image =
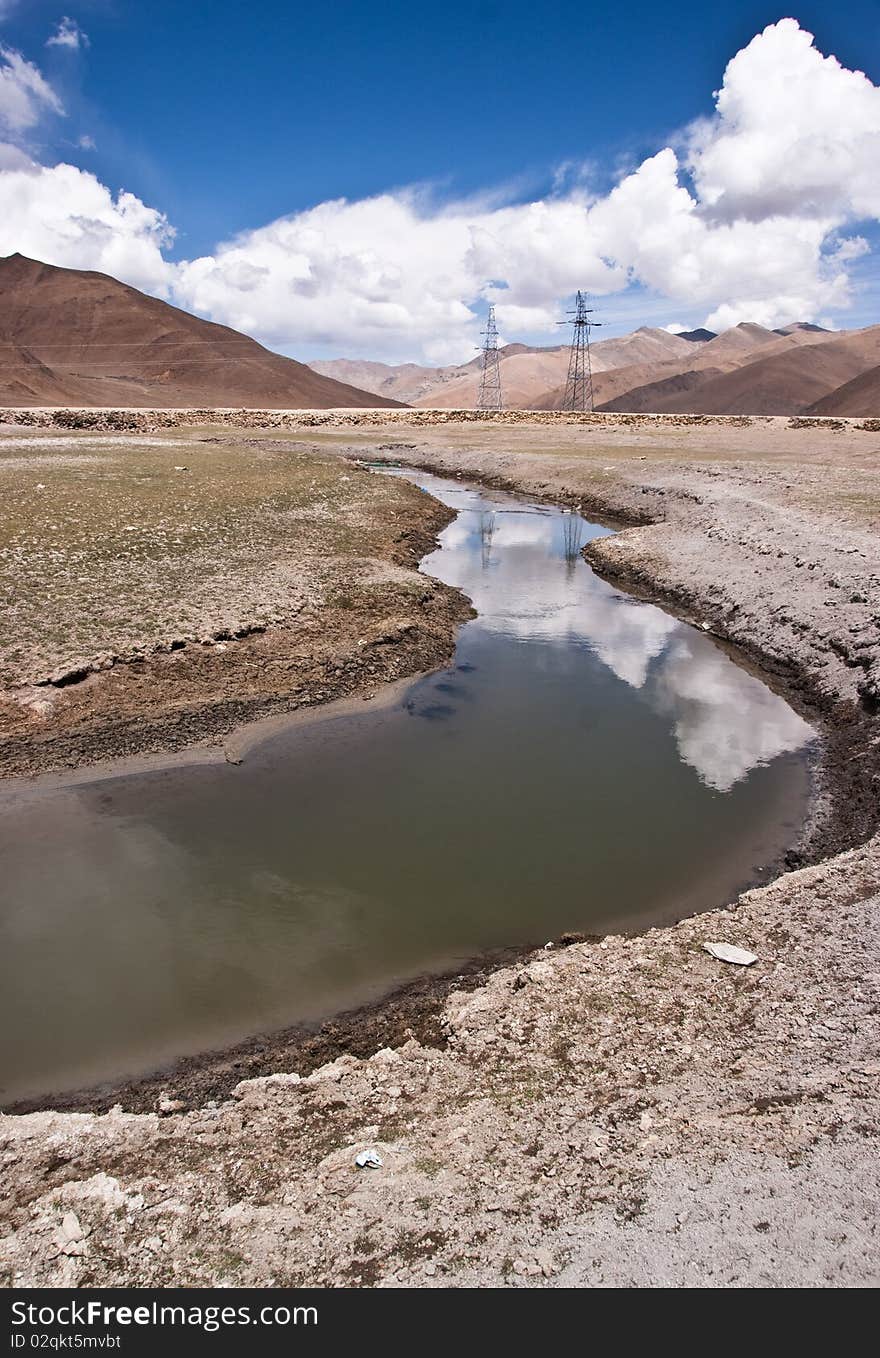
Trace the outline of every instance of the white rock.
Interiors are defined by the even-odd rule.
[[[187,1107],[186,1103],[181,1100],[164,1097],[159,1099],[157,1107],[160,1114],[169,1115],[185,1111]]]
[[[78,1218],[74,1212],[68,1211],[63,1217],[59,1233],[67,1241],[73,1242],[83,1240],[84,1233],[79,1222]]]
[[[402,1060],[398,1052],[393,1049],[387,1047],[379,1050],[370,1058],[370,1063],[382,1065],[393,1065],[400,1064]]]
[[[82,1181],[75,1186],[76,1196],[82,1199],[97,1201],[109,1212],[125,1206],[125,1196],[121,1189],[117,1179],[100,1171],[89,1179]]]
[[[719,960],[743,966],[749,966],[758,960],[757,955],[745,949],[724,943],[714,943],[707,942],[702,945],[709,954]]]
[[[257,1077],[240,1082],[232,1089],[232,1097],[238,1099],[242,1098],[250,1092],[277,1090],[281,1092],[301,1083],[301,1076],[297,1073],[276,1073],[263,1077]]]

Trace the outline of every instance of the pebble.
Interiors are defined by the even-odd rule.
[[[554,1260],[552,1254],[547,1250],[537,1250],[535,1256],[536,1264],[541,1273],[548,1278],[552,1276],[556,1270]]]
[[[84,1234],[77,1216],[74,1212],[70,1211],[64,1214],[59,1232],[66,1242],[75,1242],[83,1239]]]

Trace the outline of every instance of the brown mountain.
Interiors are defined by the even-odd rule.
[[[342,382],[350,383],[384,398],[388,397],[409,404],[467,372],[471,365],[455,365],[435,368],[413,363],[393,365],[378,361],[354,359],[313,360],[309,365],[315,372]]]
[[[478,355],[461,365],[432,368],[412,364],[390,365],[362,360],[337,359],[312,361],[315,371],[421,407],[471,408],[476,404],[482,358]],[[543,408],[540,403],[549,391],[565,383],[569,355],[568,344],[544,347],[510,343],[499,350],[503,396],[507,408]],[[602,372],[640,365],[628,386],[653,374],[653,365],[670,361],[690,367],[703,346],[699,340],[687,339],[658,328],[642,327],[629,334],[593,343],[591,347],[594,372]]]
[[[743,322],[718,336],[706,329],[676,334],[660,329],[644,326],[629,334],[592,343],[591,348],[595,403],[610,409],[648,409],[650,405],[628,406],[620,403],[624,393],[669,381],[669,385],[644,396],[645,402],[683,393],[758,357],[823,341],[830,334],[808,324],[796,323],[778,331]],[[479,354],[463,365],[434,368],[412,364],[390,365],[362,360],[316,360],[312,365],[318,372],[421,407],[472,408],[477,400],[481,360]],[[503,398],[506,408],[550,410],[561,407],[569,359],[568,345],[539,347],[513,343],[499,349]]]
[[[652,374],[658,365],[691,366],[704,347],[661,329],[642,327],[631,333],[591,344],[591,359],[594,374],[614,378],[602,388],[612,395],[639,380],[647,380],[641,373]],[[568,344],[546,348],[509,345],[501,360],[501,379],[504,404],[510,408],[555,408],[542,404],[549,391],[564,388],[569,360]],[[475,404],[479,383],[480,357],[461,370],[461,376],[413,401],[418,406],[469,407]],[[631,369],[634,378],[619,386],[617,374],[624,369]]]
[[[805,413],[809,414],[859,417],[880,417],[880,364],[867,370],[814,403]]]
[[[777,332],[753,323],[742,322],[725,331],[721,332],[703,346],[701,353],[709,356],[715,364],[750,353],[759,348],[772,343],[781,338]]]
[[[612,399],[603,399],[604,393],[600,390],[594,390],[594,398],[597,398],[596,409],[606,412],[659,413],[666,408],[664,403],[689,394],[711,380],[724,375],[723,369],[710,367],[702,370],[686,370],[628,390]]]
[[[822,342],[829,333],[801,324],[792,325],[783,332],[772,331],[750,323],[742,323],[703,343],[685,343],[677,353],[658,362],[616,368],[612,371],[594,371],[594,402],[598,409],[644,411],[655,410],[654,402],[699,389],[704,380],[720,376],[757,359]],[[543,394],[535,403],[536,408],[550,410],[561,408],[564,392],[564,382]],[[651,386],[652,392],[642,395],[643,386]],[[668,382],[668,387],[658,385]]]
[[[803,413],[821,399],[876,364],[880,356],[880,326],[838,335],[811,327],[790,328],[787,334],[769,339],[726,371],[713,371],[708,362],[728,354],[743,355],[736,342],[723,350],[716,340],[702,347],[697,363],[687,373],[675,375],[677,380],[657,380],[615,395],[610,401],[597,400],[597,407],[604,410],[664,413],[790,415]]]
[[[322,408],[395,406],[402,404],[318,374],[306,365],[268,351],[254,340],[227,327],[207,322],[100,273],[58,268],[16,254],[0,259],[0,406],[62,405],[192,407]]]

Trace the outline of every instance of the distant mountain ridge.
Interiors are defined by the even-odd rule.
[[[311,365],[321,374],[361,385],[376,382],[370,389],[420,407],[469,408],[475,404],[478,392],[481,357],[477,354],[465,364],[431,369],[417,365],[375,365],[355,360],[316,360]],[[568,345],[564,344],[544,348],[510,343],[499,350],[505,402],[513,408],[537,408],[539,402],[553,388],[564,383],[568,365]],[[675,358],[693,360],[695,344],[663,329],[641,327],[630,334],[592,343],[591,352],[594,372],[659,362]]]
[[[705,342],[715,338],[717,333],[704,328],[699,328],[694,330],[675,332],[679,338],[694,342]]]
[[[711,366],[630,390],[597,406],[600,410],[663,413],[798,415],[811,410],[880,360],[880,325],[860,331],[833,333],[817,327],[803,326],[780,332],[778,342],[759,343],[751,352],[739,348],[739,338],[727,346],[735,350],[737,362],[725,369],[710,364],[726,351],[718,347],[725,335],[705,345],[699,358]],[[869,386],[863,386],[850,393],[851,414],[869,416],[880,411]]]
[[[676,333],[648,327],[591,345],[595,409],[608,412],[790,415],[813,411],[827,401],[829,413],[836,413],[834,393],[840,389],[839,402],[853,415],[880,415],[875,381],[860,377],[879,362],[880,326],[852,332],[833,332],[810,322],[795,322],[774,330],[746,321],[718,334],[704,328]],[[477,401],[481,360],[479,353],[466,364],[436,368],[412,364],[390,365],[344,360],[315,361],[316,370],[424,408],[473,408]],[[499,349],[503,401],[508,409],[561,409],[569,360],[568,345],[541,347],[511,344]]]

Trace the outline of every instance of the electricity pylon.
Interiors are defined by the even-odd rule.
[[[498,334],[496,326],[494,305],[489,305],[486,329],[483,333],[481,377],[476,410],[503,410],[498,345]]]
[[[595,308],[587,307],[587,294],[579,290],[576,295],[575,308],[566,314],[572,318],[556,324],[573,326],[568,372],[561,410],[574,411],[593,411],[593,395],[590,350],[590,330],[602,324],[589,319]]]

